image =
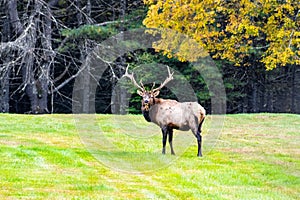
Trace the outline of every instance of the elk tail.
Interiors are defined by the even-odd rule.
[[[205,110],[201,105],[200,110],[200,115],[198,119],[198,123],[200,127],[201,126],[203,122],[205,117],[206,117],[206,111]]]

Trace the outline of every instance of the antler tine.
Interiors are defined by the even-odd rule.
[[[167,66],[168,74],[168,76],[162,84],[161,82],[161,85],[157,88],[153,89],[153,92],[159,90],[165,86],[166,84],[172,80],[173,80],[173,76],[174,72],[171,73],[169,67],[170,66]]]
[[[123,76],[123,77],[127,77],[130,78],[130,79],[135,86],[143,91],[145,90],[143,86],[142,88],[143,85],[141,86],[137,83],[134,77],[134,73],[130,74],[128,72],[129,65],[127,65],[125,73]]]
[[[152,87],[150,91],[154,91],[153,90],[155,86],[155,82],[154,81]]]
[[[143,89],[144,91],[145,89],[145,88],[142,82],[142,78],[140,81],[140,84]]]

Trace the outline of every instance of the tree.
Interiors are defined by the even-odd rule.
[[[1,57],[6,58],[3,62],[2,73],[5,84],[9,83],[7,82],[13,68],[15,75],[21,73],[22,83],[19,87],[19,90],[25,91],[30,101],[31,107],[31,112],[36,113],[42,113],[49,112],[47,107],[48,97],[48,87],[50,79],[50,71],[55,53],[52,48],[52,21],[53,23],[52,7],[57,4],[58,0],[52,0],[47,3],[43,1],[31,1],[19,3],[15,0],[4,2],[6,11],[7,28],[9,32],[4,33],[6,38],[4,43],[1,44]],[[21,19],[19,13],[18,6],[24,8],[23,16]]]
[[[0,0],[0,38],[1,42],[0,49],[0,106],[1,112],[23,112],[35,113],[58,112],[72,112],[72,86],[74,79],[83,73],[87,75],[84,79],[83,95],[89,96],[89,82],[90,70],[86,60],[87,56],[97,44],[118,31],[124,30],[135,23],[130,23],[137,20],[141,21],[142,17],[138,15],[131,15],[134,17],[128,17],[124,15],[133,11],[138,7],[143,6],[142,2],[138,2],[131,0],[115,0],[111,1],[107,0],[86,0],[82,1],[60,0],[27,0],[23,1],[11,0]],[[83,112],[88,112],[91,103],[85,100]],[[17,104],[21,104],[22,110],[18,109]]]
[[[228,112],[299,112],[297,105],[300,99],[295,92],[299,85],[300,45],[300,3],[296,1],[265,1],[248,0],[236,1],[210,0],[206,1],[192,0],[175,1],[169,0],[143,0],[150,7],[143,23],[149,28],[172,29],[184,34],[196,41],[220,64],[227,93],[228,105]],[[192,57],[186,58],[185,53],[193,48],[188,44],[182,43],[179,48],[175,49],[178,40],[175,34],[171,35],[166,31],[162,41],[154,46],[158,51],[163,49],[163,53],[170,57],[176,57],[183,61],[200,58],[207,55],[195,51]],[[245,67],[233,68],[232,65]],[[276,66],[286,66],[282,69]],[[229,77],[238,77],[235,80]]]
[[[272,70],[278,66],[295,65],[300,65],[300,3],[291,0],[283,1],[271,1],[235,0],[231,1],[217,0],[209,0],[205,1],[193,0],[184,0],[180,1],[166,0],[144,0],[145,4],[149,5],[149,10],[144,23],[148,28],[165,28],[174,30],[186,34],[197,41],[201,45],[215,58],[226,59],[234,63],[238,66],[242,65],[247,66],[251,64],[252,55],[255,54],[255,59],[264,64],[267,70]],[[185,52],[178,52],[179,58],[181,54]],[[187,49],[183,48],[183,51]]]

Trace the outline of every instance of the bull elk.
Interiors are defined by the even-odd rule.
[[[144,118],[149,122],[153,122],[161,128],[163,137],[162,142],[163,147],[162,150],[162,154],[165,154],[165,148],[168,135],[169,144],[171,149],[171,154],[175,155],[172,143],[173,137],[173,129],[185,131],[191,130],[197,139],[198,145],[198,151],[197,156],[202,157],[201,143],[202,143],[201,129],[206,113],[205,109],[201,105],[196,102],[179,102],[175,100],[156,98],[159,94],[161,89],[169,82],[173,79],[173,73],[171,73],[169,67],[167,67],[168,71],[168,76],[162,84],[158,87],[154,88],[155,84],[154,83],[150,91],[146,90],[141,80],[139,85],[135,80],[133,72],[132,74],[128,74],[128,66],[125,73],[122,77],[128,77],[132,82],[138,89],[137,92],[142,98],[142,104],[141,108]]]

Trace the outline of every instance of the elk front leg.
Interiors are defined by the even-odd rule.
[[[175,154],[172,143],[173,137],[173,129],[171,128],[169,128],[168,132],[169,136],[168,140],[169,138],[169,143],[171,150],[171,154],[174,155],[175,155]]]
[[[162,137],[163,135],[162,140],[163,147],[162,150],[162,154],[165,154],[165,148],[167,139],[168,129],[165,127],[164,127],[160,130],[162,130]]]

